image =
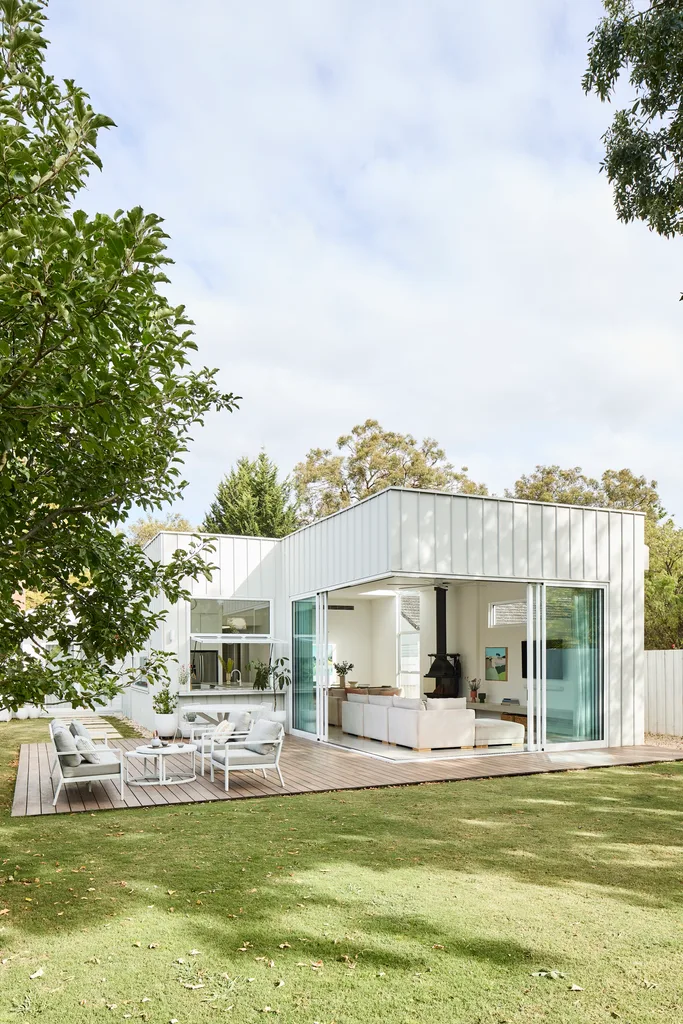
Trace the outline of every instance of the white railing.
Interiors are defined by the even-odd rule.
[[[647,732],[663,735],[683,736],[683,650],[645,651],[645,728]]]

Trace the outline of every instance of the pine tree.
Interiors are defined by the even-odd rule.
[[[281,538],[297,528],[297,513],[291,499],[292,488],[289,479],[278,480],[278,468],[262,451],[254,461],[245,456],[238,460],[236,466],[219,483],[215,497],[201,527],[203,532]]]

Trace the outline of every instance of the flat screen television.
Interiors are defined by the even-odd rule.
[[[564,679],[564,652],[562,648],[546,648],[546,678],[554,680]],[[521,641],[522,678],[526,679],[528,674],[527,669],[528,668],[527,641]],[[535,668],[535,658],[534,656],[534,670]]]

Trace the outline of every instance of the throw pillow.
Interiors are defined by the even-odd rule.
[[[254,724],[245,743],[245,748],[261,755],[271,754],[275,748],[275,743],[278,739],[282,728],[279,723],[262,719]]]
[[[369,697],[367,694],[350,691],[347,690],[347,703],[358,703],[367,704],[369,701]]]
[[[96,764],[100,763],[100,756],[91,740],[81,736],[75,736],[75,744],[83,759],[86,763]]]
[[[81,723],[73,719],[69,726],[69,729],[73,737],[80,736],[92,740],[92,737],[87,728]]]
[[[243,711],[231,711],[228,716],[228,721],[234,724],[236,733],[244,733],[248,731],[252,721],[250,713],[242,710]]]
[[[393,697],[392,699],[394,708],[400,708],[412,710],[424,710],[424,703],[421,699],[415,698],[409,698]]]
[[[219,738],[222,740],[228,739],[235,731],[235,723],[230,721],[229,719],[224,719],[217,726],[213,734],[215,738]]]
[[[75,768],[81,763],[82,759],[81,755],[77,749],[75,739],[68,729],[59,729],[54,732],[53,737],[54,746],[58,754],[66,755],[58,758],[61,767],[70,767]]]
[[[467,702],[466,698],[431,698],[427,697],[426,702],[427,710],[442,710],[465,709]]]

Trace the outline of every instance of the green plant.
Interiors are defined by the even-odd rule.
[[[263,690],[269,688],[270,682],[270,665],[260,660],[255,660],[250,662],[248,667],[254,674],[253,683],[254,689]]]
[[[188,689],[190,674],[190,666],[185,664],[186,665],[180,665],[178,670],[177,679],[180,690]]]
[[[265,690],[272,687],[274,696],[274,709],[276,705],[276,693],[283,690],[291,684],[291,672],[288,664],[289,659],[285,657],[280,657],[268,663],[258,660],[249,663],[249,667],[254,673],[253,687],[258,690]]]
[[[165,681],[153,699],[153,709],[156,714],[164,715],[173,714],[176,708],[178,701],[178,694],[170,692],[170,683]]]
[[[469,688],[470,692],[475,692],[479,691],[481,684],[481,678],[473,678],[466,681]]]
[[[117,528],[134,505],[148,514],[179,499],[185,484],[178,467],[194,430],[210,409],[233,409],[235,397],[220,393],[213,370],[196,368],[190,320],[176,298],[166,297],[167,236],[160,217],[136,206],[127,212],[94,213],[86,190],[90,173],[103,165],[96,149],[99,133],[115,127],[113,120],[93,110],[86,93],[69,78],[62,82],[50,74],[44,33],[47,3],[3,0],[0,4],[0,242],[0,425],[0,537],[0,687],[4,706],[16,709],[27,703],[41,705],[47,693],[88,708],[132,681],[129,655],[142,650],[164,616],[154,598],[162,595],[170,605],[187,596],[186,580],[211,574],[198,541],[165,564],[150,559]],[[145,669],[152,682],[160,682],[168,652],[157,652]],[[42,597],[28,618],[13,596],[26,590]]]
[[[224,659],[219,653],[218,660],[223,670],[224,676],[224,681],[229,682],[234,666],[234,662],[232,658]]]
[[[354,663],[346,661],[342,661],[333,665],[335,671],[340,677],[344,678],[354,667]]]

